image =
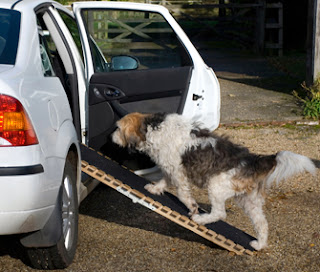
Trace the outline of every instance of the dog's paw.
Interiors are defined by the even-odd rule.
[[[164,192],[163,188],[162,188],[158,186],[155,185],[157,184],[150,184],[152,183],[145,185],[144,188],[149,192],[155,195],[162,195]]]
[[[188,214],[191,218],[193,215],[199,214],[198,207],[199,209],[199,207],[197,203],[193,203],[195,204],[192,204],[192,210],[191,208]]]
[[[252,241],[250,242],[250,246],[254,248],[254,249],[258,251],[268,246],[266,245],[268,244],[262,243],[261,243],[257,240]]]
[[[201,215],[197,214],[193,214],[191,217],[192,220],[197,223],[201,225],[202,225],[201,219]]]
[[[200,225],[204,225],[214,222],[214,219],[212,218],[210,214],[206,213],[204,214],[196,214],[192,215],[191,219],[195,222]]]

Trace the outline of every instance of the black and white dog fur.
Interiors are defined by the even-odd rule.
[[[258,251],[267,246],[268,232],[268,224],[263,211],[265,189],[271,186],[273,182],[277,183],[294,175],[305,171],[315,174],[316,168],[312,161],[307,157],[287,151],[282,151],[273,155],[258,155],[250,153],[247,148],[234,144],[225,137],[220,137],[206,129],[202,129],[196,124],[177,114],[152,114],[130,113],[117,122],[117,129],[112,136],[113,141],[120,146],[134,148],[149,155],[154,162],[159,166],[163,173],[164,178],[154,184],[149,184],[144,187],[153,194],[162,194],[166,189],[168,181],[177,188],[177,195],[190,211],[191,218],[198,224],[206,224],[226,218],[225,201],[234,196],[238,205],[244,209],[247,215],[251,218],[257,234],[257,240],[251,241],[251,246]],[[191,193],[191,183],[208,190],[208,195],[212,206],[211,213],[199,214],[197,204]]]

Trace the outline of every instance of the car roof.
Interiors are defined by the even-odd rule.
[[[8,0],[1,0],[0,3],[0,8],[4,8],[17,10],[22,12],[25,10],[31,10],[40,5],[48,3],[49,4],[53,2],[55,6],[59,5],[57,6],[63,7],[62,5],[57,2],[50,0],[14,0],[16,1]]]
[[[0,3],[0,8],[4,8],[9,9],[12,7],[13,3],[13,1],[7,0],[2,0]]]

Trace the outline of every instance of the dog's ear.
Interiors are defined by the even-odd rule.
[[[140,143],[146,140],[146,136],[147,128],[145,122],[145,115],[143,114],[134,113],[127,117],[128,118],[126,126],[126,130],[124,134],[125,135],[125,139],[129,148],[133,148],[137,147]]]
[[[146,140],[147,126],[145,120],[145,119],[144,117],[141,121],[140,126],[139,133],[140,131],[140,135],[142,138],[144,142]]]
[[[141,138],[141,136],[137,134],[133,133],[134,134],[129,135],[126,140],[128,145],[128,148],[136,148],[141,142],[145,140],[146,139]]]

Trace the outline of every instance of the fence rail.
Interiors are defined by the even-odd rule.
[[[222,3],[225,1],[202,1],[164,0],[157,1],[151,0],[140,0],[143,2],[165,5],[179,19],[187,18],[201,24],[203,28],[207,28],[216,34],[229,39],[236,40],[245,45],[253,47],[257,52],[262,52],[266,49],[277,49],[279,55],[282,55],[283,41],[283,3],[266,3],[266,0],[256,0],[256,3]],[[268,22],[267,11],[271,9],[277,10],[275,17],[271,19],[278,21],[275,23]],[[219,22],[213,29],[205,20],[207,19]],[[203,10],[206,12],[199,12]]]
[[[211,3],[207,1],[163,0],[158,1],[150,0],[137,0],[140,2],[165,5],[181,24],[189,36],[198,35],[200,31],[211,34],[216,37],[229,40],[236,41],[246,47],[250,47],[254,49],[258,52],[262,52],[266,50],[277,50],[278,54],[282,54],[283,40],[283,8],[281,3],[266,4],[266,0],[256,0],[256,3]],[[171,29],[161,28],[154,28],[150,27],[150,18],[134,19],[139,27],[131,27],[130,18],[115,21],[121,27],[117,28],[108,28],[104,22],[105,18],[97,19],[98,25],[95,36],[99,42],[103,43],[103,39],[109,42],[119,43],[130,42],[127,37],[132,33],[136,34],[147,39],[152,33],[169,33]],[[277,18],[273,18],[269,23],[266,11],[271,9],[277,11]],[[118,34],[110,40],[109,34]],[[196,26],[190,26],[190,20]],[[154,18],[152,22],[157,22]],[[137,48],[137,43],[133,48]]]

